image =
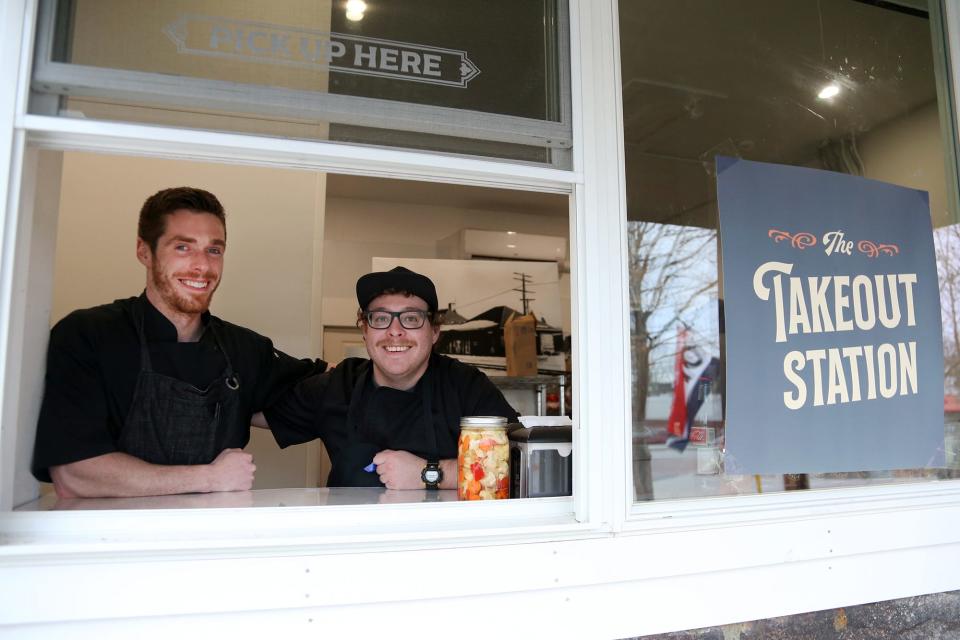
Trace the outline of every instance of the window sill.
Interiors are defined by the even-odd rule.
[[[359,551],[431,548],[579,538],[597,533],[594,527],[575,522],[572,497],[474,502],[457,502],[456,492],[394,491],[372,488],[299,488],[139,498],[72,500],[58,502],[55,496],[46,496],[0,516],[0,559],[61,555],[111,555],[133,553],[201,552],[256,553],[341,553]]]

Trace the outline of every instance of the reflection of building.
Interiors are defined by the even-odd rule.
[[[442,313],[441,333],[435,348],[437,352],[447,354],[485,369],[506,370],[506,353],[504,339],[504,326],[511,316],[521,314],[507,306],[496,306],[468,320],[459,315],[451,306]],[[564,346],[562,329],[547,324],[541,317],[536,324],[536,345],[540,371],[561,372],[565,370]]]
[[[438,311],[437,314],[440,324],[445,325],[451,325],[462,324],[468,321],[456,311],[454,303],[449,303],[447,308]]]

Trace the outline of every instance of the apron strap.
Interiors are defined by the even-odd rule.
[[[232,366],[232,362],[225,348],[218,331],[215,326],[216,322],[214,318],[211,317],[206,327],[210,330],[216,344],[225,359],[225,366],[224,377],[226,386],[233,391],[238,390],[240,386],[240,382]]]

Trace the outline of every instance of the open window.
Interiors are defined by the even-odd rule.
[[[170,185],[194,184],[215,193],[226,208],[229,244],[222,283],[211,306],[213,314],[272,338],[276,347],[296,357],[321,357],[334,364],[346,357],[367,357],[356,324],[355,281],[362,274],[402,264],[433,277],[444,315],[437,351],[476,365],[500,384],[512,405],[522,414],[561,413],[560,393],[569,388],[571,331],[568,197],[563,195],[346,175],[326,172],[75,152],[35,151],[37,165],[30,258],[22,396],[25,406],[21,421],[17,504],[30,501],[30,444],[42,382],[46,329],[71,311],[138,294],[144,287],[144,272],[133,255],[137,213],[144,197]],[[318,440],[280,451],[269,432],[254,429],[249,447],[258,467],[254,489],[298,489],[324,487],[330,464]],[[28,509],[175,506],[225,506],[323,503],[316,492],[273,493],[273,498],[225,496],[118,502],[58,501],[50,491]],[[513,311],[536,315],[538,371],[529,372],[535,379],[508,377],[503,326]],[[563,411],[573,412],[569,399],[563,398]],[[422,491],[407,499],[423,501]]]

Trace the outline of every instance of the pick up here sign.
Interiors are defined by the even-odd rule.
[[[339,72],[463,88],[481,72],[464,51],[344,34],[286,27],[271,24],[197,15],[181,15],[176,21],[164,27],[164,32],[176,45],[180,53],[233,59],[254,62],[326,69]]]
[[[730,473],[792,473],[917,468],[944,465],[943,394],[943,361],[938,283],[927,193],[855,176],[810,169],[717,157],[717,184],[723,265],[727,384],[725,472]]]

